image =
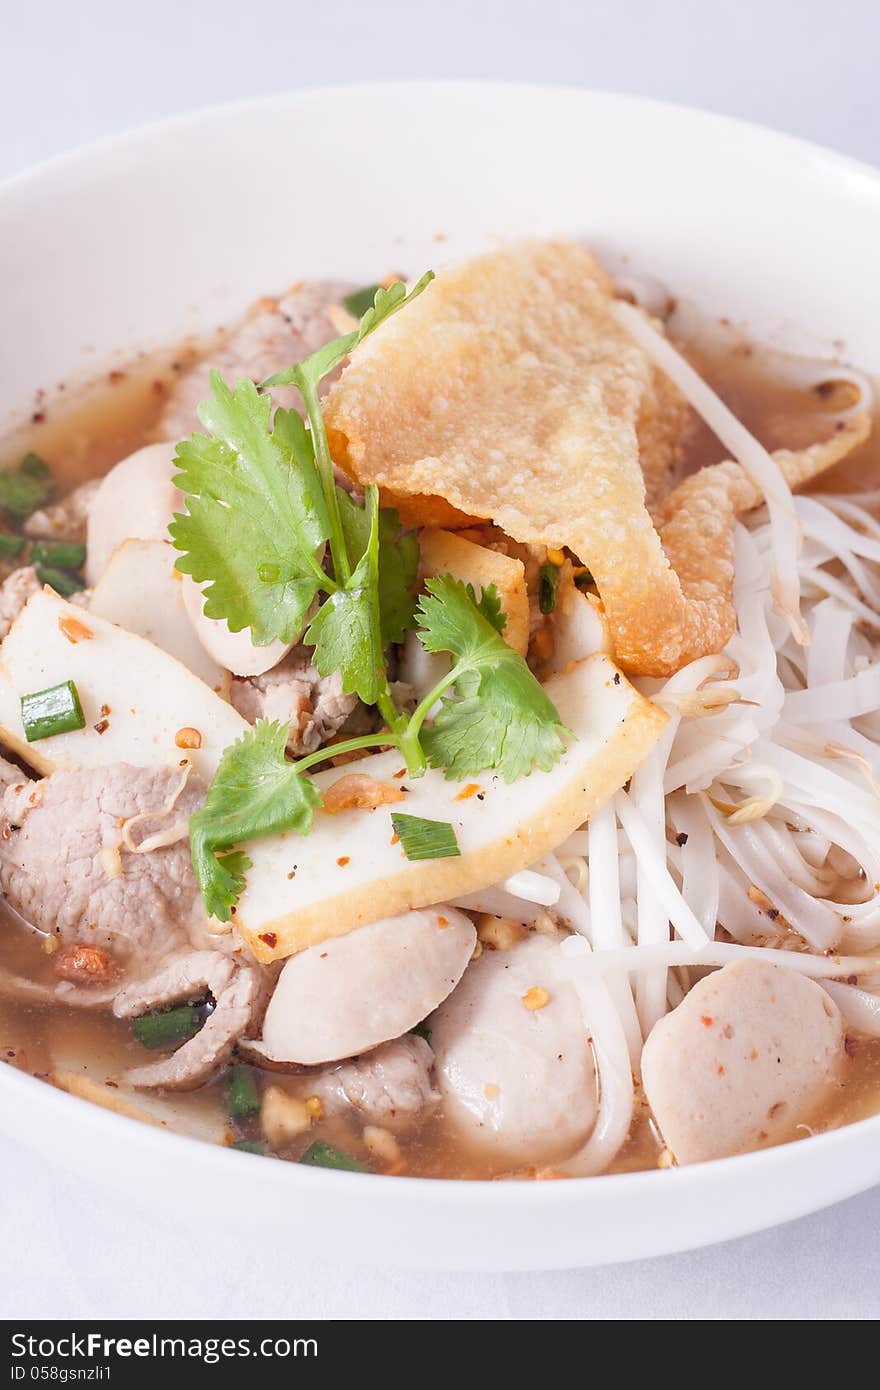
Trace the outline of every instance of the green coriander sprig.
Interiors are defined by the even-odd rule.
[[[362,506],[336,484],[319,397],[319,384],[359,343],[424,289],[432,277],[429,271],[408,295],[401,282],[377,290],[357,329],[330,342],[307,359],[269,378],[262,387],[296,386],[303,400],[308,424],[294,411],[272,410],[271,398],[247,380],[230,389],[216,372],[211,377],[212,397],[198,408],[203,429],[176,448],[177,483],[186,497],[186,512],[175,516],[169,532],[180,554],[176,566],[205,587],[205,615],[226,620],[232,632],[249,628],[255,645],[302,639],[314,648],[313,660],[321,676],[339,672],[343,689],[379,709],[388,729],[334,745],[333,754],[385,746],[399,749],[413,778],[422,775],[429,764],[455,779],[494,769],[507,781],[553,765],[564,749],[565,730],[555,709],[524,661],[503,639],[505,619],[494,585],[480,594],[448,575],[430,578],[417,608],[413,592],[419,563],[416,536],[402,533],[398,513],[380,508],[377,487],[367,486]],[[324,749],[292,762],[287,756],[288,726],[261,721],[224,752],[204,804],[189,822],[192,859],[208,912],[227,921],[244,887],[250,861],[237,845],[289,829],[307,836],[322,798],[308,770],[328,757]],[[450,654],[450,669],[408,717],[395,708],[384,653],[417,623],[425,650]]]

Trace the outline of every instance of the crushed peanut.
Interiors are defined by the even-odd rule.
[[[368,1125],[363,1129],[363,1139],[368,1152],[376,1159],[385,1164],[394,1165],[400,1162],[401,1156],[401,1151],[395,1136],[389,1131],[378,1126]]]
[[[534,986],[527,990],[522,997],[522,1001],[527,1009],[531,1011],[536,1011],[545,1007],[550,1002],[550,994],[544,987]]]
[[[122,876],[123,870],[119,844],[102,847],[98,857],[101,867],[107,879],[115,879]]]
[[[46,955],[54,955],[60,948],[60,942],[57,936],[50,934],[44,938],[42,949]]]
[[[316,1094],[306,1098],[305,1104],[312,1119],[317,1122],[323,1118],[324,1112],[323,1102]]]
[[[527,927],[511,918],[495,916],[489,914],[480,914],[476,921],[478,939],[483,945],[495,950],[508,950],[528,935]]]
[[[674,1156],[668,1148],[663,1148],[659,1154],[657,1160],[657,1167],[661,1169],[667,1169],[677,1165]]]
[[[266,1089],[263,1095],[260,1112],[261,1129],[272,1148],[282,1148],[289,1144],[296,1138],[310,1129],[312,1122],[312,1117],[307,1102],[289,1094],[279,1086],[273,1085]]]

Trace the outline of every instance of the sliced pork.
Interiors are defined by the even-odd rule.
[[[25,606],[29,598],[42,587],[33,567],[29,565],[13,570],[0,585],[0,640],[6,637],[13,624]]]
[[[89,508],[101,484],[100,480],[92,479],[78,486],[58,502],[34,511],[24,523],[23,529],[26,535],[35,539],[81,543],[85,541]]]
[[[264,999],[264,987],[258,970],[212,950],[203,950],[176,957],[147,979],[136,980],[118,992],[112,1011],[119,1018],[132,1018],[155,1009],[184,1002],[197,1003],[209,994],[215,1006],[202,1028],[170,1056],[131,1070],[126,1079],[136,1087],[181,1090],[194,1089],[210,1079],[229,1058],[238,1039],[254,1025]]]
[[[309,753],[318,749],[337,733],[356,708],[358,701],[356,695],[343,693],[341,679],[337,671],[323,678],[311,661],[305,647],[296,647],[281,663],[265,673],[248,679],[233,679],[230,700],[238,712],[252,724],[259,719],[276,720],[290,725],[289,750],[295,754]]]
[[[200,402],[210,397],[210,371],[215,367],[230,385],[239,379],[246,378],[258,383],[281,369],[301,361],[340,333],[338,309],[352,287],[337,282],[316,282],[295,286],[278,298],[263,298],[256,303],[247,317],[215,352],[182,377],[167,406],[160,423],[161,437],[178,441],[200,428],[197,411]],[[276,403],[288,408],[301,406],[299,393],[289,388],[272,391]],[[333,378],[327,377],[321,388],[327,390]]]
[[[199,915],[200,896],[191,865],[186,830],[187,817],[201,801],[202,791],[195,782],[183,786],[180,769],[166,767],[147,769],[118,764],[103,767],[63,770],[31,783],[21,774],[0,796],[0,887],[14,909],[35,928],[54,935],[63,945],[81,944],[104,949],[119,963],[156,961],[179,943],[185,923]],[[149,829],[171,831],[175,841],[147,852],[133,852],[123,843],[126,825],[150,813]]]
[[[385,1044],[359,1057],[305,1079],[300,1084],[303,1095],[319,1097],[324,1114],[328,1117],[356,1112],[362,1122],[399,1130],[407,1128],[421,1115],[438,1104],[440,1097],[432,1079],[433,1053],[428,1043],[419,1036],[407,1035]]]

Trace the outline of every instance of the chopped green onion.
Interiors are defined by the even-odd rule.
[[[44,565],[66,570],[77,571],[83,566],[86,556],[86,545],[67,542],[53,542],[41,541],[34,544],[31,554],[31,560],[34,565]]]
[[[427,860],[461,856],[453,826],[447,822],[441,822],[393,812],[391,818],[394,830],[398,837],[405,855],[410,861]]]
[[[299,1163],[304,1164],[354,1172],[368,1173],[372,1171],[368,1165],[323,1141],[316,1141],[300,1156]]]
[[[375,295],[381,287],[377,285],[372,285],[351,293],[343,299],[344,306],[353,317],[359,319],[373,306]]]
[[[556,607],[560,570],[558,566],[549,563],[541,566],[539,573],[539,604],[540,612],[546,615],[552,613]]]
[[[577,588],[582,589],[594,586],[595,581],[589,569],[584,569],[583,571],[575,575],[574,582]]]
[[[82,581],[75,576],[57,568],[41,565],[35,565],[36,576],[40,583],[48,585],[63,597],[68,597],[84,588]]]
[[[32,478],[45,480],[50,477],[50,468],[48,464],[42,457],[31,451],[23,457],[19,465],[19,471],[27,476]]]
[[[30,693],[21,697],[21,717],[27,741],[32,743],[47,737],[85,728],[85,720],[76,686],[73,681],[69,680],[44,690]]]
[[[234,1065],[228,1071],[225,1084],[227,1111],[232,1118],[241,1118],[256,1113],[260,1107],[260,1098],[251,1067],[244,1065]]]
[[[426,1026],[425,1022],[421,1021],[410,1030],[410,1034],[422,1037],[430,1046],[432,1039],[432,1030]]]
[[[0,556],[14,556],[18,554],[22,548],[25,542],[23,537],[4,532],[0,532]]]
[[[156,1049],[177,1045],[186,1041],[197,1033],[202,1023],[202,1012],[193,1005],[184,1005],[172,1009],[144,1014],[132,1020],[132,1030],[135,1037],[145,1048]]]
[[[0,471],[0,506],[16,516],[23,518],[28,516],[47,499],[52,487],[48,466],[36,454],[27,454],[17,469]]]
[[[234,1143],[230,1146],[237,1151],[255,1154],[263,1156],[269,1156],[270,1151],[266,1145],[261,1142],[243,1139],[232,1142]]]

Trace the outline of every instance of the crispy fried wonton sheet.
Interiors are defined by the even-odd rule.
[[[407,499],[402,513],[410,523],[455,525],[460,516],[490,518],[515,540],[570,548],[593,575],[613,629],[617,660],[633,674],[665,675],[699,654],[718,651],[733,631],[732,540],[734,513],[761,500],[735,464],[703,471],[670,493],[690,415],[684,400],[611,314],[612,286],[587,249],[568,242],[532,242],[514,246],[442,273],[421,296],[360,347],[324,406],[335,460],[360,483],[375,482],[394,499]],[[853,448],[864,422],[857,422],[828,443],[780,460],[803,482]]]
[[[676,657],[663,670],[655,669],[651,674],[665,674],[702,655],[720,650],[734,633],[736,621],[733,597],[734,571],[734,524],[737,514],[757,507],[764,501],[759,490],[738,463],[728,461],[703,468],[686,479],[658,506],[655,517],[662,546],[684,598]],[[801,486],[840,461],[869,436],[871,424],[868,414],[857,414],[827,440],[800,451],[780,450],[772,454],[791,488]]]

